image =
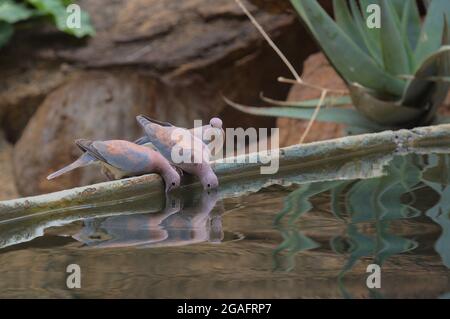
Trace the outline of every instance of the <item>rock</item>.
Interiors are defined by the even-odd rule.
[[[20,61],[9,59],[2,59],[0,63],[2,71],[2,79],[0,83],[0,123],[5,133],[7,140],[14,143],[19,139],[22,132],[29,120],[45,97],[49,93],[64,81],[64,72],[60,71],[59,64],[42,62],[29,60]]]
[[[17,187],[24,196],[53,191],[78,185],[85,185],[105,179],[95,167],[79,169],[52,181],[47,181],[46,176],[53,171],[71,162],[78,157],[81,153],[74,144],[74,139],[80,138],[99,139],[125,139],[132,140],[143,134],[136,124],[135,116],[140,113],[152,114],[155,106],[153,102],[158,93],[149,79],[144,79],[138,75],[131,76],[127,73],[115,73],[96,71],[89,71],[75,75],[71,81],[53,92],[47,97],[27,126],[22,137],[14,148],[14,172],[17,179]]]
[[[0,200],[4,200],[13,199],[18,196],[18,192],[15,183],[15,178],[13,173],[12,158],[12,146],[7,142],[2,134],[0,134]]]
[[[449,92],[443,106],[439,111],[439,114],[446,116],[450,116],[450,92]]]
[[[269,12],[275,13],[292,12],[295,10],[292,5],[290,1],[270,0],[248,0],[253,4],[262,9]],[[333,7],[332,1],[326,0],[319,0],[319,2],[326,11],[332,15]]]
[[[49,172],[65,165],[79,155],[72,141],[77,138],[120,138],[131,139],[141,133],[133,121],[136,114],[141,113],[182,126],[192,126],[194,119],[208,120],[214,115],[224,115],[226,125],[237,127],[274,127],[276,120],[246,115],[229,115],[222,95],[243,103],[260,104],[259,92],[264,91],[267,96],[284,99],[289,88],[276,82],[277,76],[289,76],[289,72],[233,0],[148,0],[110,1],[106,9],[102,2],[84,0],[79,2],[90,14],[97,33],[95,37],[80,41],[64,35],[50,27],[40,28],[18,32],[12,42],[2,52],[0,67],[7,65],[11,67],[8,87],[21,89],[0,90],[0,113],[9,139],[14,142],[19,139],[14,152],[14,170],[18,179],[17,186],[22,195],[37,194],[99,181],[103,177],[89,169],[77,171],[50,183],[44,178]],[[317,48],[298,21],[296,14],[283,12],[278,14],[268,13],[245,1],[251,11],[288,57],[299,69],[304,58]],[[15,81],[16,75],[25,67],[31,80]],[[32,114],[33,116],[22,135],[22,129]],[[47,69],[49,79],[42,76]],[[24,117],[16,120],[17,113]]]
[[[308,58],[304,64],[304,71],[302,77],[305,82],[329,89],[346,90],[345,84],[330,65],[328,61],[322,53],[317,53]],[[280,146],[283,147],[299,143],[300,139],[308,124],[307,120],[301,120],[285,118],[278,118],[277,125],[280,129]],[[343,125],[331,123],[319,122],[315,122],[304,142],[311,142],[339,137],[343,135]],[[303,86],[297,85],[292,87],[288,97],[288,101],[297,101],[320,98],[321,91],[316,89],[310,88]]]

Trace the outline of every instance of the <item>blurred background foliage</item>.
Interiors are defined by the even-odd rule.
[[[74,2],[70,0],[0,0],[0,48],[8,43],[13,34],[16,27],[23,26],[27,22],[39,23],[44,21],[52,23],[57,29],[61,31],[79,38],[90,35],[94,35],[94,29],[89,20],[89,15],[85,12],[81,10],[80,28],[70,28],[67,24],[67,20],[70,14],[65,8]]]

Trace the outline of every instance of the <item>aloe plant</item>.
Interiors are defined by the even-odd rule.
[[[302,21],[316,40],[333,67],[345,82],[349,90],[349,96],[353,109],[336,107],[349,103],[345,98],[336,101],[333,107],[322,108],[316,120],[342,123],[359,130],[378,131],[389,128],[413,127],[419,125],[430,125],[433,121],[443,122],[436,118],[437,109],[443,102],[449,89],[450,67],[450,35],[448,22],[450,18],[450,0],[437,0],[425,1],[427,8],[427,14],[422,25],[416,0],[333,0],[335,21],[328,15],[316,0],[290,0]],[[313,116],[315,105],[311,101],[285,102],[270,100],[276,107],[255,108],[238,104],[228,101],[230,105],[244,112],[267,116],[276,116],[308,119]],[[381,28],[369,28],[365,21],[371,17],[366,8],[372,4],[376,4],[380,10]]]

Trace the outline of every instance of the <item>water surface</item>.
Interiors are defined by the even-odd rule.
[[[450,156],[444,154],[395,156],[384,168],[382,176],[365,179],[341,179],[298,185],[270,186],[257,191],[225,198],[217,193],[193,192],[174,194],[159,202],[143,194],[129,201],[96,207],[81,207],[73,211],[57,212],[0,220],[0,297],[52,297],[85,298],[92,297],[133,298],[417,298],[443,298],[450,293]],[[77,263],[82,271],[81,289],[68,289],[66,285],[66,266]],[[381,265],[381,289],[369,289],[366,284],[368,264]]]

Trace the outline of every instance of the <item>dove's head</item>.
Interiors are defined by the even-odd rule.
[[[176,170],[170,165],[161,173],[161,174],[165,182],[165,189],[166,193],[172,191],[172,190],[177,188],[180,186],[181,180],[180,176]]]
[[[204,190],[211,190],[215,189],[219,186],[219,182],[217,177],[209,165],[205,165],[205,168],[201,170],[200,179],[201,183],[203,186]]]
[[[210,122],[211,127],[216,128],[222,128],[223,124],[222,120],[220,118],[216,117],[215,117],[211,119]]]

